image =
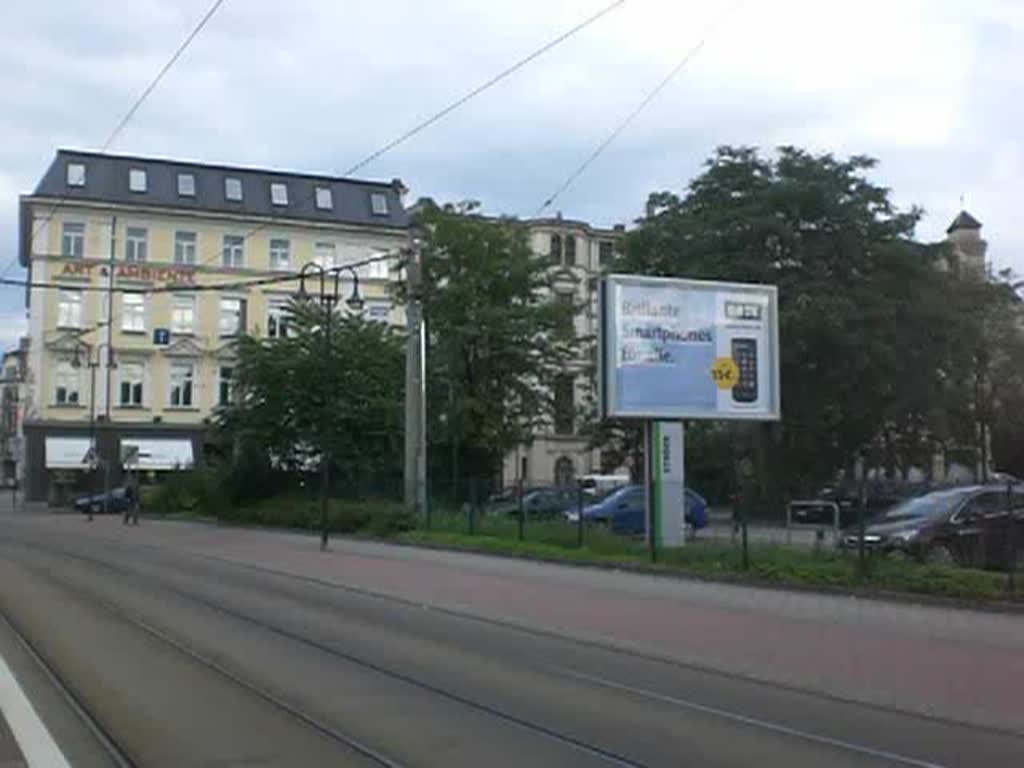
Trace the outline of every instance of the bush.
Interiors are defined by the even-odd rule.
[[[328,526],[330,531],[344,534],[367,533],[377,536],[390,536],[410,530],[416,526],[412,516],[406,513],[402,505],[390,500],[369,499],[359,500],[330,499],[328,513]],[[319,530],[321,523],[320,500],[301,494],[292,493],[277,496],[250,504],[225,508],[219,518],[227,522],[244,523],[307,530]]]
[[[162,514],[189,513],[215,516],[229,504],[228,496],[224,490],[223,479],[218,471],[212,467],[187,471],[178,471],[170,472],[163,476],[159,484],[142,490],[141,495],[142,503],[146,509]]]

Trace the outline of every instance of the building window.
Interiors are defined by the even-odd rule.
[[[241,268],[244,264],[244,237],[237,235],[225,235],[223,239],[223,251],[222,262],[224,267],[233,268]]]
[[[324,186],[317,186],[315,189],[316,207],[321,210],[329,210],[333,209],[333,197],[331,188]]]
[[[314,248],[314,261],[324,269],[329,269],[336,266],[336,248],[334,243],[328,242],[316,242]]]
[[[564,240],[564,266],[573,266],[576,262],[576,238],[571,235],[567,235]]]
[[[389,320],[391,307],[388,303],[382,302],[372,302],[367,305],[367,319],[372,322],[376,322],[387,323]]]
[[[74,289],[59,289],[58,296],[58,327],[65,328],[80,328],[82,321],[82,291]]]
[[[177,185],[178,195],[184,197],[195,197],[196,192],[195,181],[195,176],[190,173],[179,173],[177,176]]]
[[[613,243],[610,241],[604,240],[599,242],[599,261],[602,266],[611,263],[613,256]]]
[[[66,169],[66,182],[69,187],[84,187],[86,180],[86,166],[81,163],[68,163]]]
[[[562,456],[556,462],[554,466],[554,482],[556,486],[566,488],[575,485],[575,469],[571,458],[567,456]]]
[[[562,251],[562,237],[558,234],[552,234],[550,238],[550,258],[553,263],[557,265],[561,265]]]
[[[245,301],[237,298],[220,298],[219,332],[221,336],[234,336],[244,332],[245,328],[244,315]]]
[[[195,326],[195,296],[178,294],[172,297],[172,332],[184,334],[193,334]]]
[[[277,299],[269,302],[267,313],[267,336],[270,338],[286,338],[289,334],[289,314],[286,300]]]
[[[147,172],[143,169],[133,168],[129,170],[129,188],[130,192],[143,193],[147,192]]]
[[[276,206],[287,206],[288,202],[288,192],[286,184],[274,182],[270,184],[271,200],[272,204]]]
[[[59,361],[55,369],[54,376],[54,402],[59,405],[76,405],[80,403],[80,372],[72,366],[69,361]]]
[[[227,177],[225,180],[225,198],[230,201],[242,201],[243,197],[242,192],[242,184],[240,179],[236,177]]]
[[[195,232],[176,232],[174,239],[174,262],[177,264],[194,264],[196,259],[196,254],[197,236]]]
[[[190,364],[173,364],[170,369],[169,406],[174,407],[191,407],[193,400],[193,381],[194,367]]]
[[[381,259],[377,261],[372,261],[366,265],[366,277],[374,279],[388,279],[390,275],[390,259],[382,258],[383,254],[371,254],[371,256]]]
[[[290,243],[288,239],[278,238],[274,238],[269,241],[270,261],[270,266],[271,270],[286,271],[290,269]]]
[[[147,257],[147,231],[145,228],[133,227],[127,227],[125,241],[125,262],[145,262]]]
[[[563,375],[556,378],[554,390],[554,419],[555,433],[561,435],[572,434],[574,429],[574,382],[572,376]]]
[[[383,216],[388,215],[388,203],[386,195],[382,193],[371,193],[370,197],[371,201],[371,210],[374,215]]]
[[[84,231],[85,227],[84,223],[76,222],[63,222],[62,227],[61,250],[61,256],[69,258],[82,258],[84,254]]]
[[[556,294],[556,301],[559,310],[557,318],[558,328],[562,333],[571,333],[574,328],[574,321],[575,311],[574,298],[572,294],[560,292]]]
[[[122,330],[126,332],[145,332],[145,300],[143,294],[133,293],[124,293],[122,296]]]
[[[119,366],[119,377],[120,381],[119,394],[119,406],[139,406],[143,406],[144,367],[141,363],[123,362]]]
[[[230,405],[234,400],[233,368],[229,366],[221,366],[219,370],[218,396],[218,403],[222,406]]]

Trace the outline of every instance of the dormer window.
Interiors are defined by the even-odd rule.
[[[282,183],[271,183],[270,188],[272,204],[276,206],[288,206],[288,192],[286,184]]]
[[[371,193],[371,210],[374,215],[385,216],[388,214],[388,204],[387,197],[382,193]]]
[[[86,180],[86,166],[82,163],[68,163],[66,169],[66,182],[69,187],[84,187]]]
[[[225,180],[225,198],[230,201],[234,201],[238,202],[242,201],[242,184],[240,179],[236,177],[227,177]]]
[[[317,186],[315,190],[316,207],[321,210],[331,210],[333,207],[333,197],[331,188],[324,186]]]
[[[195,176],[190,173],[179,173],[177,177],[177,185],[178,195],[184,197],[195,197]]]
[[[143,169],[133,168],[129,170],[129,188],[131,192],[140,193],[145,193],[147,190],[147,172]]]

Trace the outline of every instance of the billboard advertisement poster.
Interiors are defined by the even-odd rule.
[[[652,424],[651,438],[652,474],[651,512],[654,523],[647,529],[655,532],[657,548],[682,546],[685,541],[684,438],[682,421],[659,421]]]
[[[777,290],[774,286],[646,277],[631,275],[608,275],[602,282],[600,292],[600,402],[604,418],[675,419],[685,418],[779,420],[780,416]]]

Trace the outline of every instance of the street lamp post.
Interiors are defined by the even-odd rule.
[[[88,353],[85,364],[90,370],[90,406],[89,423],[90,451],[94,461],[99,461],[99,453],[96,446],[95,425],[95,395],[96,371],[101,365],[101,353],[104,347],[107,349],[107,370],[113,370],[117,367],[114,357],[113,347],[106,341],[95,346],[96,353],[95,360]],[[74,369],[80,369],[83,365],[80,355],[81,345],[75,347],[74,355],[71,364]],[[108,512],[109,496],[109,488],[104,500],[104,512]],[[93,507],[90,503],[88,511],[88,520],[93,521]],[[109,477],[109,459],[108,461],[107,472]],[[110,397],[109,391],[107,395],[108,401]]]
[[[299,298],[303,300],[310,297],[305,288],[306,277],[311,277],[318,280],[319,288],[318,298],[321,306],[325,311],[324,330],[324,359],[328,366],[325,378],[324,406],[325,412],[332,393],[331,342],[330,336],[334,309],[340,298],[340,277],[342,272],[348,272],[352,275],[353,287],[352,292],[345,303],[352,311],[359,312],[365,304],[359,293],[359,277],[355,269],[347,266],[326,268],[315,262],[310,262],[303,266],[299,274],[300,283]],[[321,421],[322,436],[321,444],[321,550],[327,550],[329,532],[328,527],[329,468],[330,458],[328,421],[325,414]],[[329,277],[333,274],[333,289],[329,289]]]

